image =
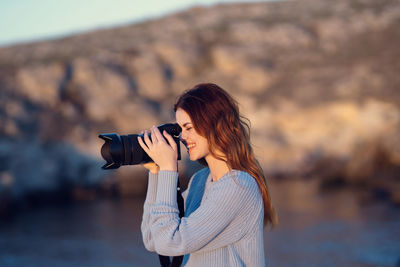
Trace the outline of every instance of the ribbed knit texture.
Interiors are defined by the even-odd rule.
[[[189,183],[189,187],[183,194],[185,201],[185,216],[180,219],[176,196],[176,189],[179,173],[170,171],[160,171],[158,175],[149,173],[149,180],[141,228],[145,247],[150,251],[154,251],[159,254],[168,256],[185,255],[182,266],[190,267],[194,266],[199,267],[205,266],[210,267],[230,267],[241,266],[254,267],[265,266],[263,243],[263,200],[256,181],[246,172],[234,170],[213,183],[208,167],[204,168],[193,175]]]

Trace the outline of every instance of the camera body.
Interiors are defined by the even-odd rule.
[[[103,158],[107,162],[102,167],[102,169],[114,169],[118,168],[123,165],[133,165],[146,163],[153,161],[142,148],[138,142],[137,138],[138,136],[143,139],[143,134],[137,134],[119,135],[115,133],[105,133],[98,136],[105,141],[101,149],[101,154]],[[168,124],[163,124],[157,127],[162,133],[164,130],[172,136],[177,145],[178,153],[178,160],[182,159],[181,158],[180,147],[179,143],[180,139],[179,136],[182,130],[180,126],[176,123],[166,123]]]

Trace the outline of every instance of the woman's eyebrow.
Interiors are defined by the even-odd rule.
[[[191,122],[187,122],[183,124],[183,127],[187,127],[188,124],[191,124]]]

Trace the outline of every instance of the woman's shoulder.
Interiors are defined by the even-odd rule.
[[[244,199],[247,204],[242,204],[246,206],[251,205],[249,206],[256,205],[262,200],[261,193],[258,186],[257,181],[248,173],[244,171],[236,170],[232,170],[216,181],[211,185],[206,195],[215,197],[219,196],[223,196],[224,201],[239,202],[243,202]]]
[[[248,172],[234,169],[233,170],[229,172],[216,182],[219,182],[232,187],[238,187],[238,189],[241,189],[254,190],[258,189],[258,186],[257,182],[254,177],[251,176]]]

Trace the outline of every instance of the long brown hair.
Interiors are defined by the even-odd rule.
[[[264,206],[264,225],[270,224],[273,227],[277,222],[277,215],[272,204],[265,176],[259,163],[255,157],[250,141],[250,127],[247,119],[239,114],[239,110],[238,103],[224,90],[215,84],[209,83],[205,83],[197,85],[183,93],[178,99],[174,107],[175,113],[179,107],[187,112],[192,121],[194,129],[199,134],[207,139],[210,152],[213,156],[226,162],[230,169],[235,169],[248,172],[257,182],[263,198]],[[224,156],[218,155],[215,150],[223,152]],[[205,160],[203,159],[199,162],[206,166]]]

